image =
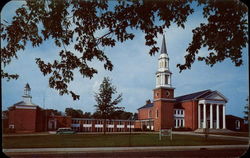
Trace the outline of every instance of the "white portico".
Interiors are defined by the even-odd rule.
[[[225,108],[228,100],[228,99],[220,93],[217,91],[215,91],[209,95],[205,96],[204,98],[200,98],[198,102],[198,129],[202,128],[219,129],[226,129]]]

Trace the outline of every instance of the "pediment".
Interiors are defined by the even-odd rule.
[[[205,99],[212,100],[220,100],[227,101],[227,98],[217,91],[215,91],[209,95],[205,97]]]

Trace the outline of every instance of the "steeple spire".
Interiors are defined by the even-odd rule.
[[[166,46],[165,35],[163,35],[163,39],[162,44],[161,53],[158,59],[158,71],[156,73],[156,88],[161,87],[170,88],[172,87],[171,82],[171,74],[172,74],[169,69],[169,58],[167,52]]]
[[[163,35],[163,38],[161,50],[161,54],[167,54],[166,44],[165,39],[165,35]]]

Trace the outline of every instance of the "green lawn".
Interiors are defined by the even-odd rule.
[[[213,145],[236,144],[247,144],[247,142],[226,140],[210,138],[206,141],[204,137],[185,135],[173,135],[173,139],[174,140],[170,141],[170,137],[165,137],[160,141],[157,134],[132,134],[131,136],[128,134],[109,134],[105,135],[99,134],[77,134],[73,135],[48,135],[26,136],[7,136],[3,137],[3,148],[45,148],[76,147],[115,147],[138,146],[165,146],[200,145]]]

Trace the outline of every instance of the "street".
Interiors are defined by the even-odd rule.
[[[219,148],[217,149],[213,148],[185,149],[187,150],[183,149],[177,150],[179,149],[167,150],[148,150],[146,147],[145,150],[135,151],[136,150],[130,151],[114,151],[94,151],[84,152],[80,151],[70,152],[64,151],[66,152],[59,152],[55,151],[47,152],[38,152],[34,153],[30,152],[22,152],[18,153],[18,152],[6,154],[10,157],[15,158],[21,158],[23,157],[28,158],[35,157],[37,158],[52,157],[102,157],[106,158],[111,157],[125,158],[126,157],[132,158],[153,157],[205,157],[203,158],[212,157],[239,157],[243,156],[246,152],[246,148]]]

